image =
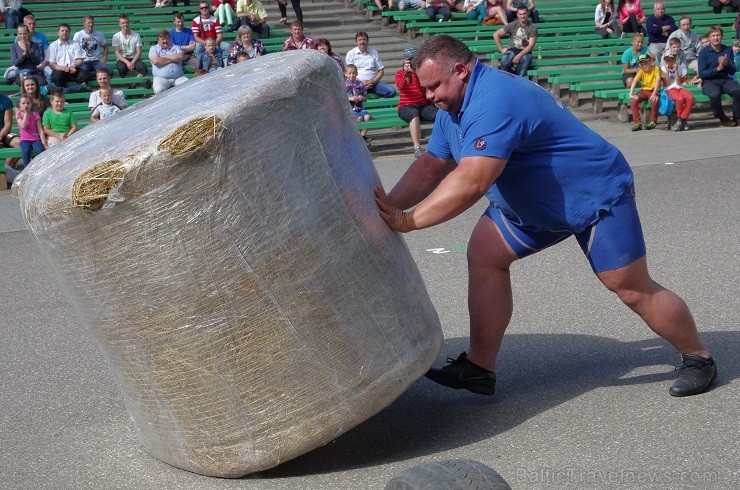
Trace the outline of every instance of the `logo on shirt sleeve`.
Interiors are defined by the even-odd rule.
[[[485,149],[486,147],[486,141],[482,139],[477,139],[474,143],[474,147],[476,150],[481,151]]]

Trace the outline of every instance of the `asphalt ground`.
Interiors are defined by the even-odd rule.
[[[8,192],[0,192],[0,244],[4,257],[0,355],[0,489],[382,489],[390,478],[407,468],[426,462],[457,458],[477,460],[497,470],[515,489],[572,488],[737,489],[740,485],[740,392],[738,354],[740,347],[740,239],[738,181],[740,166],[740,129],[704,129],[678,134],[660,130],[630,134],[629,126],[600,121],[587,122],[623,150],[635,169],[638,204],[648,247],[649,266],[655,279],[680,294],[688,303],[720,370],[716,387],[702,395],[679,399],[667,395],[679,357],[596,280],[573,238],[512,266],[515,310],[499,359],[497,394],[490,398],[442,387],[422,378],[385,410],[325,446],[265,472],[234,480],[206,477],[180,470],[153,459],[141,447],[113,380],[87,328],[80,321],[21,220],[17,202]],[[470,231],[485,207],[483,201],[458,218],[437,227],[405,235],[441,318],[446,339],[437,365],[468,348],[465,248]],[[376,166],[385,185],[391,187],[410,163],[410,157],[376,159]]]

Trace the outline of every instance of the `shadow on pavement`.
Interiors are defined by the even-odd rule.
[[[656,396],[668,396],[667,389],[676,375],[670,364],[678,364],[678,359],[672,347],[659,338],[630,342],[601,337],[575,334],[507,334],[499,360],[497,394],[491,398],[442,387],[422,378],[387,409],[325,446],[270,470],[251,476],[262,479],[294,477],[374,466],[423,456],[462,447],[500,434],[568,400],[597,388],[658,382]],[[714,389],[730,382],[740,376],[740,366],[732,362],[740,348],[740,332],[725,331],[721,332],[702,332],[702,339],[710,348],[718,364],[718,378]],[[467,348],[468,338],[447,339],[441,351],[452,358]]]

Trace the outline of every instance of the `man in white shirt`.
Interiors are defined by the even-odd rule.
[[[345,66],[351,64],[355,65],[358,71],[358,75],[357,79],[363,82],[368,92],[374,93],[380,97],[387,98],[395,97],[396,91],[393,87],[381,81],[384,74],[384,66],[376,50],[368,46],[369,37],[366,32],[361,31],[356,34],[355,39],[357,46],[347,53],[345,61]]]
[[[182,51],[177,45],[170,45],[170,33],[166,30],[161,30],[157,36],[157,44],[151,47],[149,53],[149,58],[152,63],[154,79],[153,84],[154,93],[157,94],[170,88],[184,83],[188,80],[184,75],[182,61],[184,56]]]
[[[116,67],[121,77],[123,78],[127,77],[130,71],[134,70],[138,73],[137,77],[141,78],[147,75],[148,71],[146,66],[141,59],[142,42],[138,33],[131,31],[130,26],[130,20],[126,14],[120,14],[118,23],[121,30],[113,35],[112,42],[115,57],[117,58]],[[150,87],[152,83],[146,79],[145,86]]]
[[[70,25],[63,23],[58,26],[58,39],[50,44],[48,57],[49,65],[52,71],[51,77],[53,85],[60,88],[64,92],[70,92],[66,87],[67,83],[73,82],[77,84],[77,88],[86,81],[86,74],[80,70],[84,60],[84,53],[79,45],[73,40],[69,40],[70,30]]]
[[[94,29],[94,18],[90,15],[86,15],[83,20],[83,30],[77,32],[74,36],[73,40],[80,45],[85,54],[84,60],[80,70],[85,73],[86,80],[93,78],[95,73],[98,69],[105,69],[112,74],[110,67],[106,64],[109,48],[104,35],[99,31]]]

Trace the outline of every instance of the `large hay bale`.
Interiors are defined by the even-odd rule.
[[[268,468],[326,443],[386,407],[425,371],[437,356],[442,337],[438,318],[403,239],[390,231],[378,215],[371,188],[381,184],[351,116],[334,61],[320,53],[304,51],[270,55],[195,79],[80,132],[63,144],[44,152],[16,183],[24,217],[79,312],[95,336],[119,386],[144,446],[152,455],[175,466],[205,475],[236,477]]]

